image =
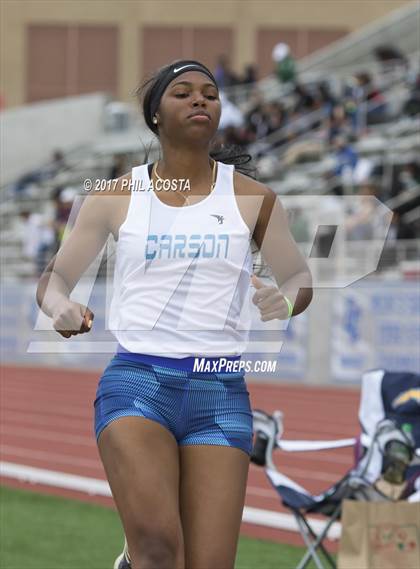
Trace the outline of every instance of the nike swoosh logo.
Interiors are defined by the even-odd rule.
[[[183,69],[190,67],[195,67],[195,65],[193,64],[189,64],[184,66],[183,66],[179,68],[174,68],[174,73],[175,73]]]

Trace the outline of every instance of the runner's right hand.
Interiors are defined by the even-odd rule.
[[[76,335],[86,333],[91,330],[94,317],[93,312],[85,306],[76,302],[68,300],[62,300],[54,311],[52,317],[54,329],[61,335],[66,338]]]

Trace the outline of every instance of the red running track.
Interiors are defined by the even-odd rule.
[[[1,461],[101,479],[106,478],[96,446],[93,428],[93,402],[100,373],[47,368],[31,368],[6,366],[1,368],[0,405]],[[280,408],[285,414],[285,439],[330,439],[354,437],[358,431],[357,413],[359,400],[359,389],[311,387],[300,385],[266,383],[248,381],[252,406],[270,412]],[[275,461],[282,472],[313,493],[319,493],[338,480],[352,465],[352,449],[339,449],[331,451],[292,453],[276,452]],[[279,512],[288,512],[281,504],[277,494],[266,479],[264,470],[251,464],[246,499],[246,506]],[[241,534],[301,545],[300,537],[295,533],[243,523]],[[38,485],[34,486],[2,477],[1,482],[10,486],[34,488],[38,491],[68,496],[113,506],[112,499]]]

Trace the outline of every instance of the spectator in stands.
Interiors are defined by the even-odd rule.
[[[113,163],[110,170],[109,175],[109,179],[116,179],[120,177],[128,170],[127,165],[127,158],[125,154],[120,154],[113,157]]]
[[[15,194],[19,196],[25,193],[30,186],[40,184],[49,179],[53,178],[67,167],[63,152],[60,150],[55,150],[52,154],[51,161],[45,166],[37,170],[35,170],[24,175],[16,182],[13,189]]]
[[[383,72],[387,72],[399,67],[408,68],[408,62],[406,57],[397,47],[390,44],[386,44],[378,46],[374,49],[374,54],[377,60],[381,63]]]
[[[244,73],[240,82],[245,85],[250,86],[256,83],[257,79],[257,70],[255,66],[251,64],[245,66]]]
[[[284,106],[278,102],[274,102],[269,105],[267,120],[267,135],[278,133],[273,137],[274,139],[270,145],[271,150],[275,149],[287,142],[288,134],[287,129],[283,128],[287,126],[288,118]]]
[[[334,156],[336,163],[334,170],[335,175],[342,178],[346,177],[352,174],[358,162],[358,154],[344,136],[340,135],[333,140]]]
[[[294,113],[301,113],[310,112],[316,109],[316,100],[307,87],[301,84],[296,84],[294,91],[295,98]]]
[[[63,240],[73,205],[74,200],[77,194],[77,189],[70,187],[63,188],[59,187],[54,190],[52,197],[55,208],[54,219],[55,241],[55,251],[58,250]]]
[[[334,107],[337,105],[337,99],[332,93],[329,85],[326,81],[322,81],[318,86],[318,98],[320,105],[325,111],[330,116]]]
[[[356,102],[360,104],[363,100],[367,103],[366,114],[366,123],[367,125],[383,123],[387,118],[387,105],[384,97],[380,90],[374,85],[373,80],[370,74],[366,72],[362,72],[355,75],[357,87],[356,92]],[[359,107],[361,111],[363,110]]]
[[[267,107],[267,135],[277,131],[285,125],[287,119],[284,107],[281,103],[277,102],[271,102]]]
[[[410,225],[405,223],[402,218],[399,212],[394,211],[392,218],[391,223],[387,237],[387,242],[390,242],[398,240],[403,240],[416,239],[417,237],[415,230]]]
[[[223,130],[228,127],[232,127],[239,128],[243,127],[245,122],[244,117],[242,112],[237,105],[236,105],[227,97],[225,93],[221,92],[219,97],[221,102],[221,115],[219,125],[219,129]]]
[[[401,188],[400,191],[404,191],[418,189],[420,185],[420,167],[419,163],[411,162],[403,166],[399,174],[399,180]]]
[[[387,177],[391,179],[389,185],[386,189],[386,193],[383,197],[387,199],[394,198],[402,192],[408,189],[414,189],[420,186],[420,162],[416,161],[413,161],[405,164],[396,164],[392,165],[391,172]],[[380,176],[384,176],[384,164],[379,164],[375,169],[375,175]]]
[[[413,117],[420,114],[420,72],[416,77],[416,78],[411,88],[411,91],[409,96],[403,107],[403,113],[411,117]]]
[[[338,136],[333,140],[332,155],[334,166],[326,172],[323,176],[329,187],[330,192],[337,196],[343,195],[347,189],[347,191],[360,182],[366,180],[368,173],[372,171],[372,164],[367,160],[368,164],[363,165],[362,172],[358,172],[357,168],[359,164],[359,158],[357,153],[348,140],[343,136]]]
[[[34,264],[36,276],[40,276],[53,253],[54,245],[54,235],[53,220],[46,214],[24,210],[20,215],[23,224],[22,239],[22,250],[23,256]]]
[[[330,117],[327,120],[327,132],[328,130],[327,138],[329,143],[332,144],[334,140],[339,136],[343,137],[347,137],[351,134],[353,130],[346,112],[344,105],[339,103],[333,107]]]
[[[277,43],[272,50],[272,58],[274,66],[274,72],[276,76],[281,83],[293,83],[296,78],[296,66],[288,45],[284,43]]]
[[[42,170],[38,170],[36,171],[30,172],[21,176],[13,186],[13,191],[16,197],[20,197],[28,192],[32,186],[36,186],[42,182],[44,178]]]
[[[258,92],[254,96],[254,104],[251,109],[245,117],[246,127],[251,136],[251,139],[258,139],[267,135],[269,128],[269,119],[270,105],[264,102],[262,97]]]
[[[377,201],[372,199],[373,197],[377,197],[378,191],[377,187],[372,184],[364,184],[359,188],[357,193],[360,197],[360,198],[355,207],[346,218],[345,223],[346,235],[347,239],[360,241],[373,239],[375,234],[375,222],[376,224],[375,213],[377,205]]]
[[[53,150],[51,163],[47,166],[50,177],[54,177],[60,172],[66,169],[67,166],[64,154],[60,149]]]
[[[231,68],[229,57],[224,54],[219,56],[216,67],[215,72],[215,77],[218,85],[220,89],[228,88],[235,85],[239,83],[237,76]]]
[[[228,126],[223,133],[223,144],[227,146],[231,145],[236,146],[245,147],[248,142],[245,131],[241,129],[232,126]]]

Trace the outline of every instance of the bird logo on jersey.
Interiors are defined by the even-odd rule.
[[[219,224],[223,224],[224,218],[224,216],[215,214],[210,214],[211,216],[216,218]]]

